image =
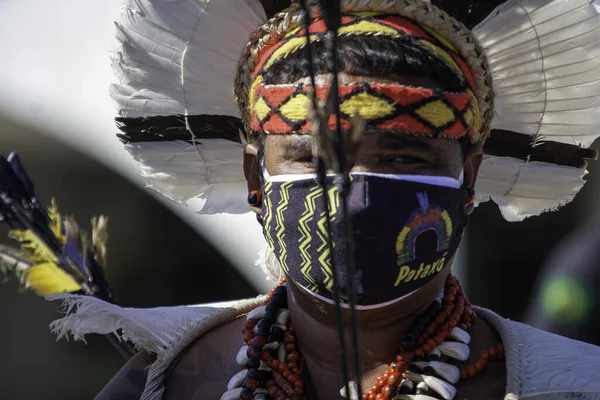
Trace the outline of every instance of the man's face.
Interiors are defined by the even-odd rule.
[[[420,136],[398,133],[390,133],[368,132],[363,134],[362,140],[357,152],[353,172],[369,172],[387,174],[427,175],[452,177],[458,179],[465,159],[460,142],[456,140],[446,139],[434,139]],[[267,135],[265,139],[264,160],[265,166],[270,175],[315,173],[311,148],[312,135],[291,135]],[[413,86],[434,89],[439,86],[429,78],[414,76],[394,77],[394,79],[388,79],[354,76],[342,73],[338,76],[341,84],[359,81],[365,81],[381,83],[397,83]]]

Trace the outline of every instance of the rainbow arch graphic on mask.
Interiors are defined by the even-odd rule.
[[[416,250],[415,244],[420,235],[426,232],[435,232],[437,236],[437,251],[445,251],[449,246],[453,228],[451,219],[447,211],[438,206],[430,205],[427,193],[417,193],[417,196],[420,208],[412,213],[398,236],[396,244],[397,262],[399,266],[415,260]]]

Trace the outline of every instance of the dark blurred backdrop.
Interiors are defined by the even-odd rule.
[[[92,216],[101,213],[109,216],[109,264],[107,275],[124,306],[146,307],[198,303],[252,296],[255,292],[232,266],[197,234],[149,195],[106,168],[41,133],[25,129],[7,118],[0,116],[0,152],[6,156],[11,150],[18,150],[36,186],[39,197],[46,202],[55,197],[61,210],[73,215],[85,227]],[[72,400],[91,399],[123,364],[123,358],[101,337],[89,337],[87,344],[61,341],[56,344],[48,329],[48,323],[60,316],[55,310],[57,305],[46,302],[30,293],[18,293],[15,281],[0,286],[0,355],[0,400],[56,399]],[[493,203],[484,204],[478,208],[470,222],[464,256],[467,263],[466,275],[469,295],[473,303],[491,308],[510,319],[520,319],[529,298],[536,274],[549,250],[568,232],[591,213],[598,186],[592,182],[587,184],[576,200],[557,213],[551,213],[519,223],[506,223]],[[4,228],[0,237],[7,237]]]
[[[108,265],[107,276],[123,305],[133,307],[149,307],[199,303],[248,297],[257,294],[227,261],[189,227],[147,193],[101,165],[43,134],[25,129],[0,115],[0,152],[6,156],[14,149],[18,151],[36,187],[38,196],[46,205],[53,196],[62,212],[75,216],[81,227],[89,231],[89,221],[93,215],[103,214],[109,216]],[[49,331],[48,324],[60,315],[55,310],[59,304],[46,302],[32,293],[19,293],[17,282],[10,281],[0,287],[0,360],[0,400],[58,399],[69,400],[91,399],[119,368],[124,360],[103,337],[88,336],[87,344],[62,341],[56,342]],[[7,242],[7,229],[0,225],[0,241]]]

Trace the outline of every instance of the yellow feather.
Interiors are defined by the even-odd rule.
[[[81,286],[66,272],[58,266],[58,260],[54,254],[38,236],[31,231],[13,230],[9,234],[21,243],[21,249],[25,256],[35,264],[23,273],[23,280],[26,288],[32,289],[41,296],[57,293],[72,292],[81,290]],[[55,217],[59,217],[55,211]]]
[[[74,292],[81,290],[81,286],[69,275],[55,264],[51,263],[40,263],[28,269],[24,274],[25,286],[28,289],[33,289],[38,295],[43,296],[59,293]]]
[[[62,228],[62,220],[55,199],[51,199],[51,205],[48,209],[48,215],[50,219],[50,228],[56,237],[64,247],[66,243],[66,237],[63,233]]]
[[[24,231],[20,230],[12,230],[9,235],[21,243],[21,248],[28,258],[37,263],[42,263],[47,262],[56,264],[58,261],[53,253],[46,245],[36,234],[29,230]]]

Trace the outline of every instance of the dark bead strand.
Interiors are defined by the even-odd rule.
[[[263,351],[261,356],[263,360],[272,370],[265,386],[271,399],[278,400],[306,400],[303,394],[303,390],[302,373],[298,363],[302,363],[301,355],[296,348],[295,330],[293,325],[290,321],[286,330],[274,325],[270,327],[267,343],[277,342],[282,343],[286,346],[286,359],[281,363],[273,353],[277,353],[276,349],[271,352],[267,351]],[[283,285],[285,281],[282,281],[278,287],[271,291],[271,303],[266,304],[266,308],[267,312],[275,312],[281,308],[287,308],[287,293],[286,289]]]
[[[421,316],[417,317],[415,323],[402,342],[402,348],[407,349],[412,349],[416,344],[417,339],[421,333],[429,323],[442,306],[435,300]]]
[[[245,400],[252,399],[256,389],[266,389],[266,383],[271,377],[271,373],[265,374],[266,371],[259,370],[261,360],[263,356],[262,348],[267,342],[267,338],[272,326],[275,321],[275,315],[276,311],[269,311],[265,310],[265,315],[260,319],[249,319],[244,323],[243,333],[244,341],[248,347],[247,352],[248,361],[246,362],[247,372],[247,377],[243,383],[241,392],[239,398]],[[279,286],[272,288],[267,298],[270,299],[276,291]],[[257,330],[256,335],[252,332],[255,326]]]

